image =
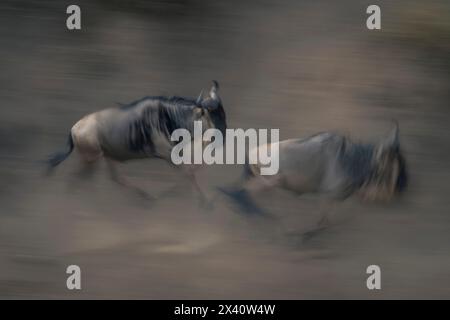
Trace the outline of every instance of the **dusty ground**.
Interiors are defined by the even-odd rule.
[[[448,188],[449,171],[448,48],[448,24],[442,2],[430,2],[428,10],[403,10],[402,2],[381,1],[384,28],[378,33],[365,29],[365,3],[354,1],[304,1],[247,3],[229,1],[220,3],[172,0],[164,4],[136,1],[113,5],[105,1],[79,1],[83,16],[83,31],[70,32],[65,29],[65,4],[56,5],[49,1],[3,1],[0,5],[0,195],[0,298],[237,298],[269,298],[282,299],[313,298],[450,298],[450,224]],[[109,181],[103,165],[91,180],[77,178],[77,159],[75,154],[51,177],[45,177],[40,160],[63,146],[70,126],[86,113],[149,95],[168,94],[195,96],[214,79],[219,80],[230,127],[280,128],[281,138],[299,137],[330,129],[350,134],[357,139],[375,141],[389,130],[392,117],[400,121],[401,139],[411,172],[411,186],[404,198],[390,204],[361,204],[354,198],[336,208],[337,226],[306,244],[299,243],[294,235],[307,229],[317,218],[320,200],[312,196],[300,198],[278,191],[260,196],[257,202],[278,217],[275,221],[244,217],[214,189],[234,181],[239,176],[239,167],[208,167],[199,179],[214,202],[213,210],[201,209],[191,188],[150,203]],[[125,164],[121,169],[135,182],[156,196],[184,181],[167,164],[152,160]],[[82,269],[82,291],[72,293],[66,289],[66,266],[77,263]],[[366,290],[366,266],[377,263],[382,269],[382,290],[377,292]],[[433,33],[422,35],[427,25],[443,30],[435,40]]]

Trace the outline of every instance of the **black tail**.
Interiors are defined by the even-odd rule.
[[[47,162],[49,166],[49,168],[53,168],[60,164],[63,161],[70,155],[73,150],[74,146],[74,145],[71,133],[69,135],[67,143],[68,150],[56,153],[50,156]]]

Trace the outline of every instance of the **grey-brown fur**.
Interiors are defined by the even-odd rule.
[[[330,132],[320,133],[307,138],[286,140],[279,142],[279,172],[272,176],[259,176],[261,165],[246,165],[244,181],[239,189],[223,190],[235,199],[244,211],[258,213],[262,212],[250,197],[253,192],[268,188],[277,187],[291,191],[297,194],[316,193],[333,200],[342,200],[356,193],[366,200],[389,200],[404,191],[407,185],[408,178],[405,160],[400,148],[398,124],[397,123],[387,138],[377,144],[372,144],[355,142],[345,136]]]
[[[93,163],[102,158],[107,159],[111,168],[112,176],[115,180],[119,180],[112,161],[123,161],[144,158],[162,158],[171,163],[171,150],[175,142],[171,141],[171,135],[174,130],[181,128],[188,130],[193,137],[194,121],[202,121],[204,130],[211,128],[217,128],[224,133],[227,125],[224,111],[221,100],[218,94],[219,86],[217,81],[213,81],[213,85],[207,97],[199,96],[197,100],[189,98],[177,97],[163,97],[159,96],[143,98],[127,105],[102,110],[88,115],[79,120],[72,128],[69,137],[67,150],[53,155],[48,161],[50,169],[56,166],[66,159],[75,148],[85,164]],[[185,170],[200,192],[191,168]]]

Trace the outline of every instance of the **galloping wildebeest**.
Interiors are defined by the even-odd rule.
[[[218,128],[224,135],[227,126],[224,109],[218,93],[219,87],[217,81],[213,81],[213,85],[208,96],[204,99],[202,92],[197,100],[183,97],[164,97],[160,96],[146,97],[129,104],[103,110],[85,116],[72,127],[68,139],[68,150],[53,155],[48,161],[50,169],[55,167],[67,158],[75,147],[85,164],[91,164],[102,158],[107,158],[112,178],[122,184],[126,184],[117,174],[113,162],[144,158],[161,158],[171,162],[171,150],[175,142],[171,141],[171,135],[174,130],[181,128],[187,129],[193,137],[194,121],[202,121],[203,130],[210,128]],[[185,170],[201,195],[200,189],[196,181],[192,167]]]
[[[400,149],[398,124],[395,122],[395,127],[386,139],[377,145],[353,142],[348,137],[329,132],[320,133],[304,139],[292,139],[279,142],[279,172],[275,175],[260,176],[261,164],[245,164],[244,181],[240,187],[231,189],[221,189],[239,203],[244,210],[250,213],[262,213],[263,211],[256,206],[251,197],[251,193],[272,187],[278,187],[292,191],[297,194],[312,193],[318,193],[324,195],[333,200],[342,200],[356,193],[368,200],[389,200],[395,195],[405,190],[407,183],[407,172],[404,158]],[[317,230],[321,229],[328,224],[328,218],[326,212],[321,219]],[[254,153],[258,152],[259,147],[249,151]]]

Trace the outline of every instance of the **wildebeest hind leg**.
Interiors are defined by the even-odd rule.
[[[330,219],[331,211],[333,210],[335,203],[333,202],[327,201],[323,203],[322,204],[320,210],[320,217],[318,222],[315,227],[303,233],[303,241],[307,241],[314,237],[318,235],[327,229],[332,226]]]
[[[144,190],[140,188],[129,183],[127,179],[121,175],[119,173],[116,166],[115,161],[109,158],[105,158],[107,163],[111,179],[118,184],[124,187],[129,188],[134,191],[138,194],[146,199],[150,200],[154,200],[154,197],[152,196]]]
[[[77,165],[75,170],[71,173],[71,177],[70,182],[68,186],[69,189],[73,189],[77,190],[85,186],[86,181],[91,181],[97,168],[98,163],[95,161],[86,161],[82,159]]]
[[[316,227],[307,231],[302,234],[302,238],[303,242],[305,242],[315,237],[324,231],[330,226],[328,225],[324,225],[318,224]]]
[[[187,167],[188,168],[183,168],[184,171],[199,197],[200,205],[206,208],[212,209],[212,204],[208,199],[205,193],[202,189],[199,184],[195,173],[195,169]]]
[[[96,162],[98,161],[89,161],[91,162],[82,161],[78,172],[78,176],[85,179],[89,179],[92,178],[93,175],[97,168],[98,163]]]
[[[72,187],[76,189],[80,187],[80,185],[82,185],[84,180],[88,180],[92,179],[95,172],[97,168],[97,162],[95,161],[87,161],[81,160],[76,168],[71,175],[72,175],[72,179],[71,186]]]

